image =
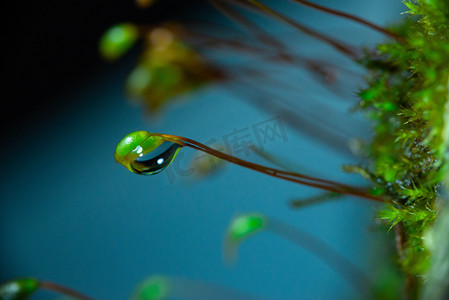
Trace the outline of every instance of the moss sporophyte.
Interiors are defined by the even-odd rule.
[[[449,114],[449,1],[434,1],[404,2],[408,9],[409,17],[400,25],[392,29],[403,38],[403,42],[394,42],[379,44],[374,55],[366,50],[366,56],[358,61],[369,70],[367,78],[368,87],[359,92],[361,109],[367,112],[368,117],[374,124],[374,136],[368,147],[368,159],[364,171],[369,177],[375,192],[387,196],[392,200],[378,214],[378,218],[387,221],[395,230],[399,240],[397,244],[400,264],[407,278],[407,284],[412,293],[417,293],[430,262],[431,253],[423,244],[423,234],[436,218],[443,185],[448,176]]]

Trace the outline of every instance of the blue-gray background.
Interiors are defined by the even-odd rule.
[[[288,207],[288,199],[316,195],[319,191],[282,181],[235,166],[228,165],[215,175],[202,180],[178,175],[174,183],[169,183],[166,174],[150,177],[134,175],[115,163],[113,157],[116,143],[126,134],[135,130],[146,130],[185,136],[204,142],[214,139],[220,141],[235,129],[243,129],[279,115],[276,111],[261,111],[233,93],[233,85],[212,85],[167,107],[161,115],[144,117],[140,109],[129,104],[123,95],[123,83],[136,58],[131,56],[86,78],[83,83],[66,91],[59,99],[68,103],[48,118],[32,125],[13,142],[2,145],[3,171],[1,175],[0,231],[0,281],[19,276],[31,276],[57,282],[75,288],[97,299],[126,299],[139,281],[154,274],[164,274],[217,283],[271,299],[345,299],[358,297],[349,284],[337,273],[309,252],[276,236],[264,233],[245,242],[240,249],[238,262],[230,268],[222,262],[223,237],[230,220],[236,213],[257,211],[284,221],[324,240],[369,274],[371,266],[369,249],[373,235],[369,230],[372,222],[373,203],[353,198],[294,211]],[[297,131],[284,122],[288,142],[278,139],[265,145],[267,151],[296,163],[322,177],[362,185],[360,177],[345,174],[339,169],[342,164],[360,162],[354,156],[344,155],[327,145]],[[306,91],[297,100],[300,107],[307,104],[320,116],[321,111],[332,110],[325,118],[339,130],[347,129],[348,135],[366,135],[369,127],[358,117],[348,115],[355,98],[348,92],[345,100],[334,96],[302,72],[283,68],[278,78],[285,80],[298,76],[296,84]],[[354,44],[371,44],[383,38],[367,29],[302,7],[279,4],[279,8],[315,28],[324,30]],[[380,24],[393,22],[404,9],[399,1],[318,1],[336,8],[363,16]],[[333,61],[343,66],[351,64],[328,47],[269,21],[263,21],[265,25],[309,56]],[[194,152],[185,148],[179,165],[186,167]],[[352,78],[345,82],[354,91],[361,83],[361,78]],[[42,291],[35,299],[47,299],[50,295]],[[254,154],[243,158],[261,162]],[[225,61],[232,64],[233,54],[228,54]],[[246,62],[253,67],[255,62]]]

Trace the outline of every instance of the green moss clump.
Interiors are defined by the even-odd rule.
[[[427,226],[435,220],[436,214],[435,202],[440,196],[441,185],[448,173],[449,113],[449,2],[445,0],[432,0],[412,1],[408,0],[403,3],[409,8],[408,17],[398,26],[391,29],[404,38],[404,41],[396,41],[380,44],[374,53],[367,51],[365,57],[358,62],[369,70],[367,79],[368,87],[359,92],[360,108],[366,112],[374,124],[374,137],[369,146],[370,164],[362,170],[364,175],[368,174],[374,190],[392,201],[377,215],[380,219],[385,220],[392,226],[399,226],[402,237],[402,253],[399,260],[404,273],[417,277],[423,274],[428,267],[430,253],[423,244],[423,233]]]

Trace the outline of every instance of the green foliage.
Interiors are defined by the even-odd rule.
[[[430,267],[426,275],[426,285],[423,291],[423,299],[429,300],[440,299],[447,299],[449,295],[449,270],[448,266],[449,254],[449,241],[448,237],[449,223],[449,199],[446,198],[441,201],[441,206],[439,213],[438,219],[433,227],[429,228],[424,235],[424,242],[426,247],[431,251],[432,255],[430,259]]]
[[[402,275],[397,268],[395,263],[392,260],[387,262],[382,262],[385,264],[377,275],[375,285],[373,292],[373,299],[386,300],[396,300],[401,298],[401,287],[403,284],[403,280]]]
[[[435,212],[430,209],[423,210],[418,208],[412,208],[408,206],[395,205],[389,204],[386,208],[378,212],[378,219],[384,220],[391,225],[390,229],[394,226],[400,222],[405,222],[409,225],[416,224],[422,228],[419,229],[424,229],[426,225],[432,222],[436,218]]]
[[[420,275],[426,271],[429,263],[429,251],[423,243],[423,232],[436,218],[435,202],[440,196],[441,185],[448,172],[449,116],[449,2],[445,0],[425,0],[421,1],[404,1],[410,15],[402,24],[392,29],[404,38],[404,42],[396,41],[378,45],[376,53],[366,52],[366,57],[359,62],[369,70],[368,87],[359,92],[360,106],[374,123],[374,137],[370,144],[370,165],[358,173],[370,179],[375,190],[380,192],[393,203],[378,213],[378,218],[393,226],[399,226],[403,229],[404,249],[400,261],[405,274]]]

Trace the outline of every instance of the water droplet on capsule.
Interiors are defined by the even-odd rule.
[[[169,166],[176,156],[181,146],[175,143],[169,142],[164,142],[164,143],[151,152],[144,155],[140,154],[138,158],[131,163],[131,167],[134,173],[142,175],[153,175],[159,173]]]
[[[135,131],[124,137],[117,145],[115,153],[115,158],[116,162],[121,164],[134,173],[141,175],[153,175],[159,173],[169,166],[176,156],[182,146],[172,142],[166,141],[161,137],[145,131]]]

